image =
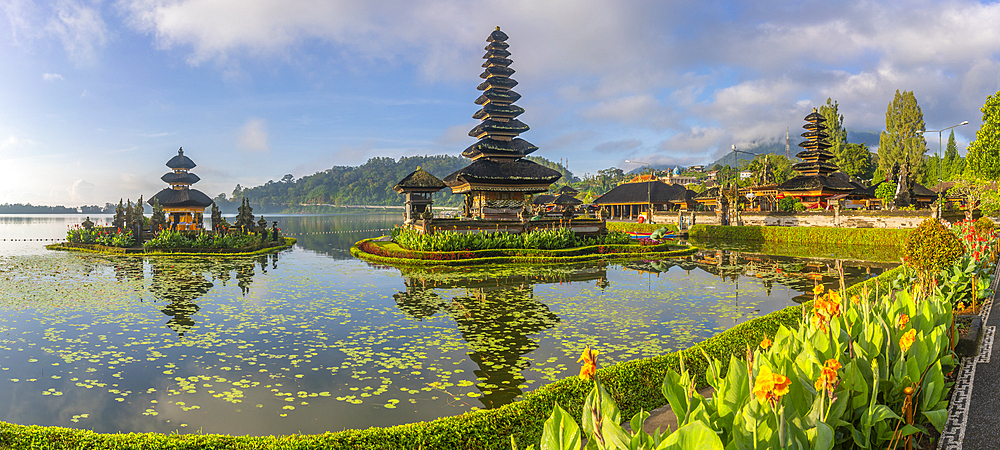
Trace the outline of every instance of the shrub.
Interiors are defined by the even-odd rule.
[[[904,256],[907,262],[920,272],[923,277],[935,276],[945,268],[953,264],[964,252],[964,246],[957,236],[944,226],[938,219],[931,218],[923,221],[916,230],[912,232],[907,240],[904,252]]]
[[[897,188],[897,184],[892,182],[882,182],[876,189],[875,196],[881,200],[884,208],[885,209],[891,206],[895,197]]]
[[[193,247],[193,242],[178,231],[168,229],[160,232],[157,236],[143,244],[143,247],[147,249],[183,248]]]
[[[793,208],[795,212],[801,212],[806,210],[806,208],[804,204],[798,201],[794,204]]]
[[[981,235],[985,235],[989,234],[994,231],[995,227],[994,222],[988,217],[983,216],[975,222],[974,226],[976,234]]]
[[[778,207],[779,211],[787,212],[791,212],[795,210],[795,204],[799,203],[795,197],[788,196],[783,198],[778,201]]]

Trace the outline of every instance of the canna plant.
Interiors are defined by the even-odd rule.
[[[668,371],[661,390],[678,420],[678,429],[668,435],[644,433],[640,428],[648,413],[641,411],[631,419],[632,433],[620,427],[620,412],[595,375],[594,386],[585,403],[582,421],[588,449],[866,449],[903,448],[903,442],[942,428],[946,418],[948,387],[943,376],[955,366],[952,351],[952,304],[933,296],[912,295],[906,289],[876,296],[869,292],[845,300],[837,292],[818,287],[812,309],[796,330],[781,326],[772,338],[766,338],[757,349],[748,349],[743,361],[732,355],[725,373],[721,362],[704,355],[709,364],[704,377],[716,392],[708,400],[695,392],[695,378],[681,362],[680,372]],[[543,430],[541,449],[579,450],[582,440],[578,426],[557,404]],[[589,348],[583,358],[587,375],[591,359],[596,371],[596,355],[588,359]]]

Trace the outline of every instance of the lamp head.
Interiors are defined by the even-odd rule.
[[[958,125],[965,125],[969,124],[969,121],[964,121],[960,124]]]

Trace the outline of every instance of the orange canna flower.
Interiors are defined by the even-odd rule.
[[[776,373],[772,373],[769,367],[763,365],[755,381],[753,392],[760,403],[767,403],[773,408],[783,395],[788,394],[791,381],[786,376]]]
[[[909,322],[909,318],[907,314],[901,314],[900,319],[899,317],[899,322],[898,326],[900,330],[904,329],[908,323]]]
[[[831,359],[833,358],[827,360],[824,364],[824,368],[829,368],[833,370],[833,371],[837,371],[841,368],[841,364],[835,359]]]
[[[577,362],[584,362],[579,375],[580,379],[585,380],[591,379],[596,373],[596,357],[598,353],[596,350],[593,350],[588,346],[580,357]]]
[[[772,341],[766,337],[760,342],[760,347],[765,350],[769,348],[772,344]]]
[[[856,304],[860,303],[860,298],[856,295],[852,295],[851,298],[852,303]]]
[[[906,353],[915,341],[916,330],[912,328],[902,336],[899,343],[902,352]]]

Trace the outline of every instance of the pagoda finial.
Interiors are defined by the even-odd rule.
[[[496,26],[495,30],[498,31],[500,30],[500,27],[498,26]]]
[[[178,151],[179,156],[180,155],[183,155],[183,149],[181,146]]]

